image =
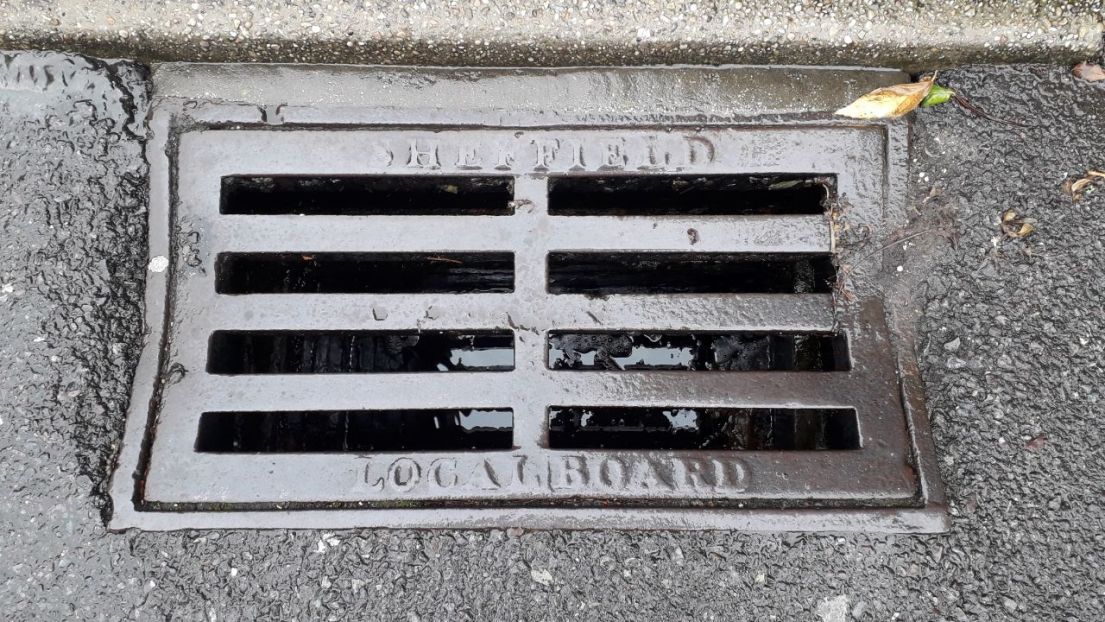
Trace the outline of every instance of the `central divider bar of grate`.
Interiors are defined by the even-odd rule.
[[[548,233],[554,228],[549,226],[547,195],[548,177],[526,176],[516,179],[515,186],[516,217],[528,225],[523,235],[514,246],[516,271],[515,292],[517,300],[538,308],[544,307],[551,296],[547,292],[546,259],[549,249]],[[520,388],[545,384],[550,373],[545,364],[545,336],[556,316],[534,314],[531,325],[523,327],[511,317],[512,328],[516,328],[515,349],[516,362],[515,369],[511,374],[514,387]],[[545,412],[547,404],[535,395],[523,400],[520,392],[514,392],[512,405],[515,410],[514,442],[516,447],[533,450],[547,445],[547,418]]]

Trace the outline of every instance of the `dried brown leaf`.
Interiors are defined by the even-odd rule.
[[[1084,192],[1089,188],[1105,180],[1105,172],[1097,170],[1091,169],[1086,171],[1085,175],[1076,179],[1066,179],[1062,185],[1062,189],[1064,193],[1071,197],[1072,201],[1077,202],[1081,199]]]
[[[1086,62],[1081,62],[1074,67],[1072,72],[1075,77],[1090,82],[1096,82],[1105,80],[1105,70],[1099,65]]]
[[[1093,183],[1093,179],[1089,177],[1085,177],[1077,180],[1072,183],[1070,187],[1072,193],[1078,195],[1088,186]]]
[[[1035,220],[1019,216],[1014,210],[1010,209],[1003,212],[1001,219],[1001,228],[1004,235],[1011,238],[1023,239],[1035,231]]]
[[[928,78],[918,82],[902,84],[877,89],[862,96],[847,106],[836,111],[836,115],[859,119],[884,119],[901,117],[917,108],[932,88],[935,78]]]

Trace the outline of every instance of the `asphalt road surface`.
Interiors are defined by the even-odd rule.
[[[1075,204],[1060,190],[1064,179],[1105,165],[1105,84],[1077,83],[1064,66],[977,67],[945,72],[942,78],[993,116],[1030,125],[1010,126],[949,105],[920,112],[916,119],[910,179],[916,217],[889,267],[920,316],[919,351],[942,471],[952,504],[953,531],[939,536],[902,536],[706,533],[435,531],[243,531],[110,534],[104,529],[105,480],[118,443],[140,336],[145,247],[145,166],[141,153],[146,86],[141,68],[73,57],[48,57],[51,71],[27,76],[27,56],[9,55],[0,62],[0,609],[7,620],[701,620],[1105,620],[1105,427],[1101,413],[1105,314],[1105,185]],[[1007,208],[1035,221],[1036,231],[1024,240],[1002,237],[998,219]]]

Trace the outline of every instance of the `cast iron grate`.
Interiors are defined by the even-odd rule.
[[[914,403],[899,374],[900,356],[878,298],[835,304],[837,279],[830,205],[847,195],[855,222],[877,226],[889,179],[879,160],[885,128],[818,127],[643,129],[415,129],[190,127],[173,142],[172,165],[154,176],[167,187],[163,214],[170,267],[163,283],[163,341],[151,346],[157,372],[150,383],[145,440],[132,495],[124,521],[146,526],[509,525],[735,526],[769,528],[784,515],[798,528],[855,528],[866,516],[887,517],[890,529],[932,529],[912,423]]]

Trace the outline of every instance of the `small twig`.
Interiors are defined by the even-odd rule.
[[[431,255],[426,257],[427,260],[432,261],[436,261],[457,264],[463,264],[464,262],[460,260],[439,256]]]
[[[1033,127],[1033,125],[996,117],[991,115],[969,100],[962,95],[956,94],[952,98],[958,105],[979,117],[999,123],[1011,126],[1020,127]]]

